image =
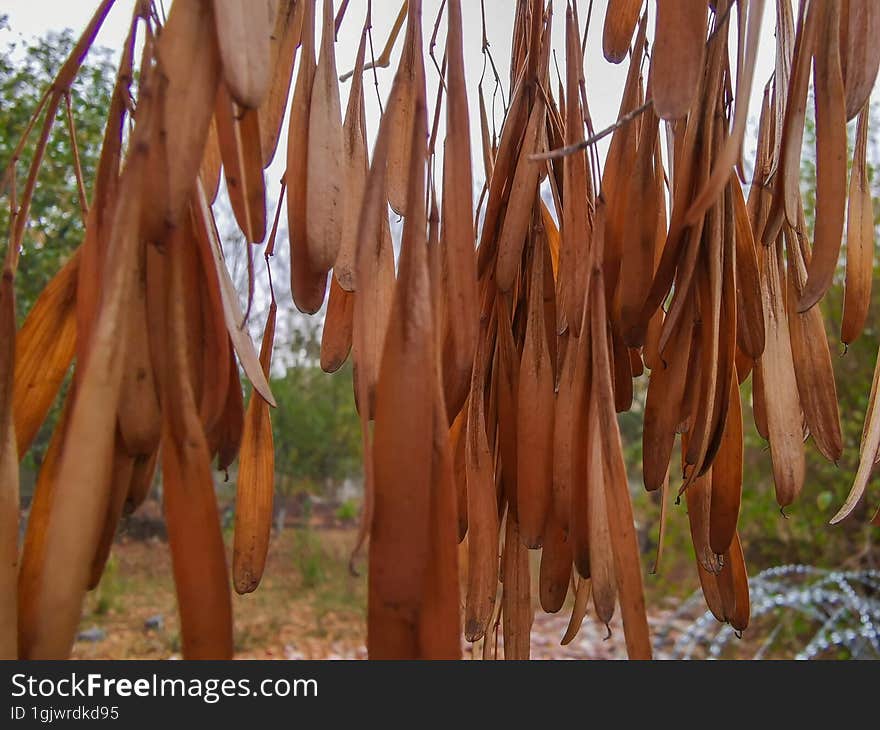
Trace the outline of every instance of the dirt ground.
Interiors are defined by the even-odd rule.
[[[263,580],[256,592],[246,596],[233,595],[236,658],[267,659],[365,659],[366,579],[350,575],[346,565],[354,536],[354,528],[288,528],[273,538]],[[117,541],[100,586],[87,596],[73,657],[87,659],[134,658],[166,659],[180,657],[180,635],[168,545],[159,538],[140,540],[125,538]],[[605,640],[607,630],[588,614],[577,638],[565,648],[559,644],[568,624],[569,606],[552,616],[536,610],[532,636],[532,658],[577,659],[624,658],[623,630],[618,618],[612,624],[612,638]],[[463,644],[463,656],[468,659],[475,653],[470,645]]]
[[[355,655],[364,642],[365,579],[348,575],[347,557],[351,539],[351,530],[309,530],[287,529],[272,540],[264,577],[257,591],[244,597],[233,593],[236,656],[242,658],[323,658],[335,655]],[[166,542],[155,538],[144,540],[122,539],[116,543],[100,586],[87,596],[80,627],[80,636],[74,648],[74,658],[174,658],[180,656],[180,636],[169,549]]]

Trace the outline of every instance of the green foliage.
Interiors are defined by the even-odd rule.
[[[30,223],[25,232],[16,283],[17,320],[21,324],[41,291],[83,239],[84,227],[75,173],[74,154],[67,125],[65,104],[62,100],[52,129],[30,208]],[[0,171],[5,175],[17,145],[41,99],[75,43],[73,32],[66,30],[28,42],[12,41],[0,49]],[[97,164],[115,77],[114,63],[110,49],[96,47],[91,49],[70,91],[70,97],[81,167],[88,197]],[[29,494],[56,421],[61,397],[57,400],[25,460],[22,478],[22,494]],[[18,195],[22,193],[45,114],[41,114],[14,168]],[[4,187],[0,192],[0,256],[5,256],[10,227],[9,189]],[[0,15],[0,41],[12,33],[5,16]]]
[[[341,503],[337,509],[335,514],[336,518],[342,522],[353,522],[358,516],[360,512],[360,509],[358,505],[354,500],[348,499]]]
[[[324,583],[328,567],[329,558],[319,538],[308,528],[296,530],[293,548],[293,557],[302,581],[302,588],[307,589],[312,589]]]
[[[62,101],[51,133],[30,209],[30,223],[24,237],[16,287],[18,317],[21,322],[42,289],[82,240],[84,228],[76,182],[73,149],[67,127],[65,105]],[[73,32],[67,30],[32,41],[14,41],[0,50],[0,170],[5,171],[33,112],[75,43]],[[109,49],[97,47],[91,49],[70,91],[77,143],[87,196],[92,193],[88,186],[94,177],[115,77],[113,54]],[[23,189],[43,119],[41,115],[16,166],[16,177],[19,196]],[[8,191],[4,191],[4,203],[0,208],[0,254],[4,254],[8,242],[9,220]],[[0,16],[0,39],[9,31],[5,16]]]
[[[108,615],[119,606],[120,600],[126,589],[125,581],[120,573],[117,560],[111,555],[108,559],[99,584],[93,593],[93,614],[100,616]]]
[[[329,376],[316,365],[307,361],[288,369],[284,377],[272,380],[272,389],[279,406],[272,413],[276,454],[275,461],[278,488],[287,493],[304,492],[317,493],[361,472],[361,445],[360,428],[351,385],[351,366],[347,365],[339,372]]]

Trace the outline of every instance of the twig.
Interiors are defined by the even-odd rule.
[[[273,304],[276,302],[270,260],[273,256],[282,205],[286,189],[286,170],[281,181],[281,185],[274,221],[269,240],[264,253],[264,259],[266,264],[271,300]]]
[[[374,83],[380,112],[380,116],[384,115],[384,110],[381,95],[379,89],[379,84],[375,58],[372,34],[372,0],[368,0],[367,16],[365,25],[369,43]]]
[[[50,96],[51,89],[47,89],[43,94],[26,127],[14,151],[4,172],[2,187],[0,187],[0,194],[5,194],[11,181],[15,175],[15,166],[19,160],[32,130]]]
[[[582,40],[581,49],[582,58],[585,55],[587,40],[591,24],[593,9],[593,0],[590,0],[587,11],[587,14],[584,32]],[[574,1],[574,8],[575,16],[578,17],[578,11],[577,0]]]
[[[72,148],[74,171],[76,179],[82,218],[85,226],[88,213],[88,203],[82,171],[76,135],[74,120],[72,112],[70,96],[70,92],[65,92],[64,96],[65,102],[67,126]]]
[[[334,32],[337,37],[346,12],[348,8],[350,0],[342,0],[342,2],[336,16],[334,24]]]
[[[442,69],[437,68],[440,75],[440,83],[438,87],[433,125],[428,150],[428,156],[433,158],[435,151],[437,138],[439,130],[440,114],[444,92],[446,88],[443,82],[447,67],[447,56],[444,51],[442,62]]]
[[[264,257],[267,261],[274,256],[274,252],[282,205],[286,190],[286,170],[282,177],[279,197],[276,207],[276,211],[270,237],[264,253]]]
[[[481,0],[482,43],[482,51],[484,55],[484,59],[487,58],[492,69],[497,85],[496,89],[500,89],[502,97],[502,102],[506,116],[508,109],[507,101],[502,83],[490,49],[490,44],[488,39],[485,9],[485,0]],[[494,107],[493,109],[493,117],[494,115]]]
[[[576,144],[560,148],[543,153],[533,154],[528,158],[532,161],[541,161],[561,158],[589,148],[619,128],[627,124],[639,116],[652,106],[652,100],[648,100],[628,113],[619,118],[616,122],[585,140]]]
[[[716,13],[716,19],[715,26],[709,34],[707,40],[707,45],[714,39],[726,24],[732,9],[735,4],[731,1],[719,17]]]
[[[405,0],[392,28],[389,38],[378,59],[373,59],[370,63],[365,65],[364,70],[380,68],[386,68],[390,65],[392,52],[406,18],[409,5],[408,0]],[[355,72],[353,70],[340,76],[340,81],[344,82],[351,78]],[[372,40],[371,42],[371,56],[372,54]]]
[[[12,226],[9,246],[6,255],[6,268],[13,272],[17,270],[22,240],[37,179],[62,95],[71,85],[84,59],[115,0],[104,0],[96,11],[82,35],[56,76],[49,90],[44,121],[31,163],[20,206]]]
[[[429,46],[429,55],[438,73],[441,87],[445,90],[445,78],[446,52],[444,50],[443,65],[442,71],[437,61],[434,51],[437,41],[437,37],[439,33],[440,23],[444,8],[445,10],[446,0],[442,0],[434,25],[433,31]]]
[[[248,243],[245,247],[247,254],[248,293],[247,308],[243,318],[242,327],[243,329],[249,321],[255,294],[255,275],[253,251],[253,247]]]

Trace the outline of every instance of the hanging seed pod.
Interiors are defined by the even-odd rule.
[[[153,484],[158,464],[159,449],[147,457],[136,457],[134,462],[133,471],[123,511],[126,516],[133,514],[146,499]]]
[[[563,197],[564,201],[561,231],[557,299],[561,302],[560,314],[564,314],[568,325],[577,337],[579,333],[584,301],[583,286],[584,267],[589,241],[591,224],[588,204],[590,184],[586,153],[577,152],[564,159],[563,182]],[[579,37],[574,13],[569,9],[567,13],[566,58],[566,85],[567,99],[565,129],[565,145],[577,145],[584,140],[584,129],[579,93],[583,62]],[[606,17],[606,32],[612,10]]]
[[[484,392],[486,357],[483,344],[478,349],[474,369],[468,414],[466,445],[468,535],[468,576],[465,609],[464,635],[467,641],[476,642],[485,636],[494,608],[499,570],[497,554],[499,529],[497,505],[490,452],[485,427]],[[481,331],[481,340],[486,336]]]
[[[544,544],[541,556],[539,579],[539,594],[541,607],[548,613],[555,613],[561,610],[565,602],[571,580],[572,570],[572,557],[571,548],[566,532],[562,527],[555,514],[551,511],[548,517],[548,523],[544,531]]]
[[[88,590],[92,590],[98,586],[102,577],[116,534],[119,523],[124,511],[125,502],[128,496],[131,483],[134,473],[134,458],[129,454],[127,444],[117,435],[111,472],[111,490],[105,517],[95,554],[92,560],[88,585]]]
[[[690,109],[695,96],[703,64],[708,6],[704,0],[665,0],[658,4],[649,82],[652,89],[654,106],[660,118],[671,120],[685,116]]]
[[[868,101],[880,68],[880,50],[874,40],[880,32],[880,8],[870,0],[849,0],[847,4],[847,23],[840,28],[841,38],[846,40],[841,49],[841,59],[846,97],[846,117],[847,121],[856,117]],[[841,12],[841,21],[846,17]]]
[[[502,588],[502,608],[505,660],[529,660],[530,650],[530,635],[532,619],[528,550],[523,543],[523,537],[519,535],[516,521],[509,516],[506,521],[502,566],[504,580]]]
[[[183,656],[188,659],[230,659],[233,653],[232,612],[225,551],[214,491],[208,445],[198,413],[189,371],[185,323],[192,313],[185,310],[183,291],[184,246],[193,244],[176,235],[170,242],[166,309],[171,327],[169,342],[165,355],[163,382],[163,402],[169,405],[164,412],[162,436],[162,454],[164,507],[179,607]],[[203,610],[205,605],[212,606],[211,612]]]
[[[867,170],[866,152],[867,148],[869,106],[867,104],[859,114],[849,191],[846,236],[846,282],[844,292],[843,319],[841,331],[841,341],[848,345],[855,341],[863,330],[870,306],[874,259],[874,211]]]
[[[777,502],[785,508],[797,498],[805,479],[807,435],[829,461],[841,459],[844,441],[831,356],[819,303],[836,281],[845,223],[847,247],[841,340],[855,342],[870,315],[874,220],[867,166],[868,100],[880,63],[880,11],[868,0],[803,1],[777,0],[774,69],[764,88],[750,193],[743,195],[744,141],[766,0],[662,0],[650,40],[641,1],[609,0],[602,22],[602,52],[613,64],[631,56],[616,123],[595,131],[583,68],[590,41],[573,2],[565,12],[565,66],[550,83],[553,5],[543,0],[514,2],[509,69],[495,66],[484,29],[485,64],[496,80],[509,74],[509,92],[467,88],[462,2],[448,0],[444,60],[433,57],[442,17],[429,50],[440,78],[429,138],[421,1],[403,2],[380,57],[366,63],[370,8],[361,37],[346,114],[342,118],[334,45],[349,3],[321,0],[321,48],[315,43],[317,0],[175,2],[165,23],[138,2],[123,46],[94,180],[84,181],[75,144],[73,170],[86,229],[83,244],[49,282],[16,332],[15,276],[53,123],[112,2],[104,0],[33,114],[2,178],[11,223],[0,300],[0,657],[35,659],[69,657],[86,591],[100,583],[121,517],[144,502],[159,462],[185,658],[229,658],[233,653],[232,603],[211,462],[226,471],[240,453],[232,577],[236,591],[254,591],[265,569],[271,522],[274,464],[269,363],[276,313],[274,295],[259,357],[247,330],[253,308],[263,301],[247,246],[247,312],[225,259],[213,208],[223,174],[236,224],[247,241],[259,243],[266,234],[266,169],[273,161],[285,115],[290,121],[282,190],[288,211],[292,297],[299,311],[316,314],[326,304],[319,364],[328,372],[340,370],[351,352],[364,460],[364,505],[353,558],[369,539],[367,642],[371,658],[457,659],[461,632],[484,658],[497,658],[500,631],[506,659],[528,658],[533,614],[529,548],[542,547],[536,594],[544,611],[558,612],[574,593],[564,645],[575,639],[591,602],[603,623],[621,613],[629,657],[651,657],[639,551],[617,413],[638,411],[634,379],[647,377],[642,443],[643,482],[660,499],[659,565],[672,483],[680,478],[701,587],[710,613],[740,632],[750,623],[749,583],[739,531],[745,457],[741,387],[750,373],[756,431],[768,441]],[[20,552],[18,471],[74,363],[74,376],[41,466]],[[851,492],[832,523],[856,510],[880,455],[880,366],[874,374]],[[816,125],[815,227],[808,226],[799,183],[811,77]],[[397,66],[375,141],[367,134],[364,72]],[[484,186],[475,213],[469,102],[478,103]],[[404,217],[398,272],[388,207]],[[852,170],[847,186],[847,122],[858,115]],[[16,166],[33,150],[26,183],[18,195]],[[254,387],[246,413],[239,366]],[[443,132],[442,175],[432,163]],[[274,254],[280,206],[265,256]],[[138,64],[136,29],[147,28]],[[299,66],[289,111],[287,105],[299,48]],[[670,465],[679,433],[682,461]],[[404,49],[391,57],[405,24]],[[596,145],[610,135],[607,156]]]
[[[731,378],[730,408],[727,414],[723,433],[717,456],[713,464],[711,474],[709,525],[709,545],[714,554],[724,554],[730,547],[735,535],[739,516],[742,493],[743,453],[743,424],[739,389],[736,378]]]
[[[44,288],[15,337],[15,371],[13,379],[12,405],[19,461],[28,451],[56,396],[73,359],[76,342],[76,320],[75,315],[78,267],[81,256],[78,248],[69,261]]]
[[[603,51],[606,59],[613,63],[619,63],[623,61],[629,48],[634,33],[642,3],[638,0],[610,0],[606,12],[603,33]]]
[[[122,440],[128,453],[132,456],[143,456],[154,452],[158,447],[161,431],[161,413],[156,382],[154,378],[148,337],[142,336],[148,329],[147,315],[146,246],[142,244],[137,254],[137,269],[129,311],[128,338],[125,348],[125,363],[119,400],[118,423]],[[120,468],[119,482],[124,481],[124,469]]]
[[[172,8],[162,34],[156,41],[154,55],[158,67],[149,74],[150,83],[158,94],[155,103],[155,120],[151,125],[146,168],[143,178],[144,196],[151,204],[142,208],[142,233],[148,240],[157,241],[164,240],[167,230],[179,222],[187,206],[196,181],[209,131],[220,78],[220,60],[213,25],[211,5],[201,2],[187,2]]]
[[[237,103],[246,108],[257,108],[264,100],[269,90],[272,77],[271,54],[271,40],[279,7],[279,0],[261,0],[255,3],[244,0],[214,0],[213,6],[219,50],[226,84]]]
[[[325,272],[334,265],[340,248],[346,201],[343,195],[344,187],[339,175],[344,163],[344,144],[335,54],[335,41],[332,0],[324,0],[321,48],[315,73],[309,113],[306,205],[308,212],[306,220],[306,232],[309,257],[315,270]]]
[[[257,587],[262,577],[268,551],[272,520],[272,508],[274,488],[274,448],[272,426],[268,403],[260,397],[258,393],[253,393],[248,405],[243,432],[236,495],[235,526],[233,550],[233,581],[236,591],[240,594],[252,593]],[[268,378],[275,333],[275,322],[277,307],[273,300],[270,308],[261,346],[260,360],[264,373]]]
[[[315,42],[315,0],[298,0],[304,5],[302,28],[302,46],[299,69],[291,103],[287,152],[288,220],[291,255],[291,290],[295,304],[300,311],[310,314],[317,312],[323,303],[326,290],[326,274],[312,261],[307,240],[308,182],[308,157],[311,101],[316,71]]]
[[[375,491],[369,547],[368,650],[372,658],[418,658],[421,653],[417,629],[424,599],[423,589],[430,552],[429,535],[432,517],[430,508],[433,437],[434,366],[436,353],[432,330],[432,309],[427,295],[430,289],[426,250],[427,219],[424,172],[427,117],[426,116],[423,69],[418,75],[414,125],[410,139],[407,206],[409,213],[404,230],[399,276],[389,319],[377,385],[373,451]],[[413,2],[409,9],[417,21],[420,16],[420,3]],[[421,33],[414,34],[412,43],[421,48]]]
[[[767,253],[764,269],[765,279],[763,288],[765,319],[766,346],[758,366],[765,389],[772,383],[772,397],[763,392],[763,408],[766,413],[767,432],[769,438],[777,500],[781,507],[791,504],[803,486],[805,465],[802,441],[802,416],[788,326],[788,318],[785,306],[785,291],[782,279],[780,245],[774,245]]]
[[[270,37],[270,66],[272,78],[268,91],[259,109],[260,145],[263,155],[263,168],[268,167],[275,156],[289,96],[297,50],[300,44],[303,26],[304,10],[307,3],[299,0],[280,0],[273,32]]]
[[[822,6],[825,13],[821,16],[820,27],[823,31],[817,40],[815,59],[816,155],[816,219],[813,255],[808,267],[808,278],[798,304],[798,312],[805,312],[819,301],[830,286],[837,263],[842,239],[846,202],[846,162],[847,154],[845,93],[840,62],[839,0],[831,0]]]
[[[73,399],[72,388],[66,397],[39,471],[30,508],[24,540],[22,547],[17,589],[18,641],[18,658],[27,658],[31,656],[39,628],[39,605],[41,598],[41,580],[44,570],[49,521],[57,483],[58,467]]]
[[[248,242],[257,243],[266,237],[266,200],[258,117],[258,111],[239,108],[232,100],[226,88],[221,85],[219,89],[216,104],[215,120],[225,180],[236,219]]]
[[[339,251],[334,266],[334,274],[342,289],[350,292],[355,290],[355,271],[357,254],[359,207],[355,202],[363,200],[369,169],[363,86],[364,63],[366,48],[367,34],[366,29],[362,34],[343,127],[344,158],[343,197],[349,203],[344,206],[344,212]]]
[[[443,243],[442,250],[445,287],[444,300],[447,304],[443,370],[450,421],[460,409],[468,390],[478,331],[478,303],[473,215],[473,189],[469,118],[465,74],[460,0],[448,0],[447,77],[448,96],[447,105],[447,132],[444,156],[443,184],[445,193],[442,207]]]
[[[347,291],[341,287],[337,280],[333,278],[330,285],[330,292],[321,343],[321,368],[328,373],[333,373],[340,369],[347,359],[352,346],[354,305],[355,293]]]
[[[517,421],[517,504],[518,532],[528,548],[540,548],[543,538],[543,532],[552,503],[552,468],[554,412],[553,405],[554,375],[547,342],[543,303],[544,270],[545,260],[544,242],[539,229],[533,229],[533,241],[531,275],[528,303],[528,319],[518,380]]]

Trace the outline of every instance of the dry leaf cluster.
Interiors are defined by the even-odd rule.
[[[629,64],[616,125],[597,133],[591,121],[578,2],[515,1],[509,95],[498,134],[482,90],[466,86],[461,0],[445,0],[435,27],[447,27],[442,69],[424,39],[421,0],[404,1],[384,53],[367,63],[369,3],[347,107],[341,107],[334,38],[349,5],[328,0],[177,0],[164,20],[148,0],[138,1],[122,55],[82,245],[46,289],[17,333],[13,284],[30,204],[55,111],[112,4],[105,0],[39,106],[3,180],[12,215],[0,302],[0,657],[63,658],[70,653],[85,593],[99,582],[120,516],[140,504],[160,463],[185,657],[229,657],[233,652],[230,586],[210,467],[239,463],[232,582],[239,593],[256,589],[264,569],[271,520],[274,465],[268,377],[277,311],[274,296],[259,355],[243,327],[245,319],[225,262],[211,208],[223,175],[237,223],[249,243],[268,234],[265,169],[278,154],[286,155],[286,174],[265,257],[268,265],[286,205],[294,304],[315,314],[330,292],[320,358],[325,371],[336,371],[351,354],[364,443],[365,503],[357,551],[368,542],[368,650],[372,658],[456,658],[462,634],[494,657],[500,629],[506,658],[528,658],[532,617],[529,550],[541,549],[537,593],[544,611],[557,612],[574,596],[565,642],[573,640],[590,606],[605,624],[620,607],[630,657],[651,657],[640,560],[617,414],[633,407],[633,379],[650,370],[644,417],[644,487],[684,496],[705,600],[716,617],[743,631],[749,622],[748,579],[737,528],[742,490],[743,414],[740,386],[751,374],[755,425],[769,443],[779,506],[791,505],[803,487],[806,436],[831,461],[839,459],[843,446],[829,349],[818,304],[832,283],[847,236],[842,342],[851,343],[865,326],[872,282],[874,224],[866,167],[869,98],[880,62],[880,4],[867,0],[776,0],[776,62],[762,100],[754,175],[744,181],[743,148],[765,1],[753,0],[608,0],[601,45],[608,62]],[[23,548],[18,549],[18,461],[28,450],[74,359],[75,374],[38,481]],[[400,31],[403,47],[370,158],[364,99],[364,72],[388,65]],[[807,228],[798,181],[810,86],[814,89],[818,191],[814,231]],[[880,452],[880,402],[875,375],[856,482],[834,522],[847,516],[861,497]],[[13,165],[31,134],[38,144],[20,192]],[[552,24],[565,24],[564,63],[553,78]],[[443,73],[437,100],[426,98],[426,57]],[[396,271],[388,207],[405,220]],[[849,184],[846,123],[859,117]],[[239,365],[255,388],[244,407]],[[468,101],[476,93],[481,116],[472,121]],[[471,150],[471,128],[478,125],[482,149]],[[290,121],[286,148],[278,142],[285,116]],[[604,161],[594,142],[611,135]],[[475,208],[474,178],[487,181]]]

